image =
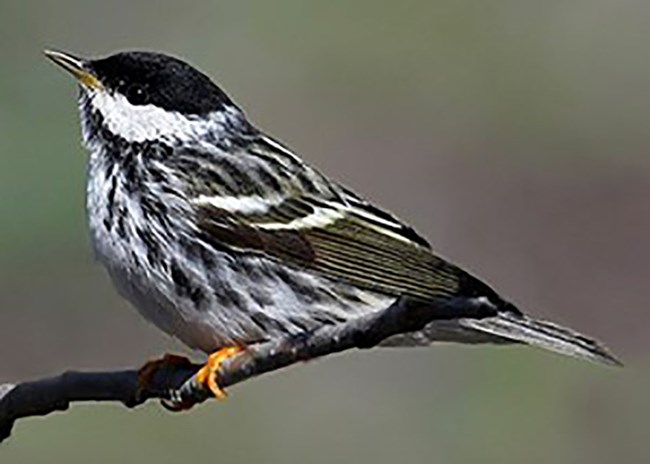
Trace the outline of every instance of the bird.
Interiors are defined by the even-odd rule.
[[[104,265],[118,291],[153,325],[187,345],[208,355],[196,378],[218,398],[225,396],[216,375],[222,363],[253,344],[280,338],[304,335],[326,325],[345,324],[370,314],[378,314],[402,300],[432,307],[446,307],[447,316],[413,332],[394,335],[381,343],[386,346],[426,346],[438,341],[467,343],[525,344],[610,365],[620,363],[600,342],[559,325],[530,317],[480,279],[440,256],[423,236],[402,220],[312,167],[281,142],[256,127],[226,93],[204,73],[179,58],[151,51],[124,51],[97,58],[82,58],[67,52],[48,50],[45,55],[77,79],[79,90],[78,102],[83,143],[89,154],[86,195],[86,207],[92,246],[99,261]]]

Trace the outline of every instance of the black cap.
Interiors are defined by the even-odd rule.
[[[190,65],[176,58],[164,54],[149,52],[132,51],[118,53],[105,58],[86,61],[87,68],[94,73],[108,91],[113,91],[122,94],[134,105],[152,104],[163,109],[190,115],[201,115],[220,110],[226,105],[232,105],[231,100],[210,78]]]

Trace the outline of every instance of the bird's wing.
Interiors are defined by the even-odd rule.
[[[410,228],[400,223],[390,215],[360,200],[349,192],[345,192],[343,199],[326,199],[309,196],[294,196],[272,205],[268,209],[236,208],[227,199],[202,196],[195,200],[198,222],[204,239],[214,246],[237,253],[258,253],[294,266],[308,269],[334,279],[390,295],[407,295],[426,299],[457,296],[467,274],[433,254],[427,243]]]
[[[405,295],[424,299],[481,296],[494,293],[487,286],[433,253],[427,241],[392,215],[374,206],[347,189],[331,181],[304,163],[288,149],[268,137],[256,136],[252,142],[245,142],[238,153],[213,154],[205,166],[184,170],[180,168],[176,172],[191,172],[200,176],[192,193],[197,222],[202,240],[231,253],[255,253],[341,281],[396,297]],[[174,159],[178,162],[184,160],[180,152]]]

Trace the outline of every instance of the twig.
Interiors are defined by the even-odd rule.
[[[102,372],[67,372],[55,377],[13,385],[9,384],[0,385],[0,443],[9,436],[16,420],[27,417],[47,415],[53,412],[66,410],[72,402],[91,401],[118,401],[129,407],[135,407],[150,399],[161,399],[166,407],[176,410],[188,408],[211,397],[210,393],[196,380],[195,375],[200,365],[188,364],[164,365],[147,383],[147,387],[144,391],[138,380],[138,370]],[[224,388],[262,374],[285,367],[302,360],[312,359],[354,348],[371,348],[391,336],[419,330],[432,321],[452,318],[485,316],[492,315],[483,308],[459,308],[450,301],[434,305],[430,302],[425,305],[406,299],[402,299],[383,312],[362,317],[345,324],[324,326],[316,331],[297,337],[274,340],[254,345],[224,363],[217,374],[219,385]]]

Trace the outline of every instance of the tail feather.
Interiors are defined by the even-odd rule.
[[[546,321],[532,319],[524,315],[507,312],[503,312],[496,316],[482,319],[462,319],[457,321],[461,327],[487,335],[495,342],[507,342],[522,343],[550,350],[558,353],[609,365],[622,366],[621,362],[614,356],[600,343],[568,328]]]
[[[608,365],[622,366],[622,363],[599,342],[568,328],[549,322],[531,318],[521,312],[511,304],[502,300],[497,295],[492,295],[493,300],[497,300],[497,305],[485,299],[474,299],[472,303],[489,304],[493,309],[498,305],[497,315],[485,317],[466,317],[435,320],[428,324],[423,330],[395,335],[383,341],[381,345],[398,347],[425,346],[435,342],[452,342],[470,344],[525,344],[546,349],[558,353]],[[466,309],[467,302],[461,301],[462,309]]]

